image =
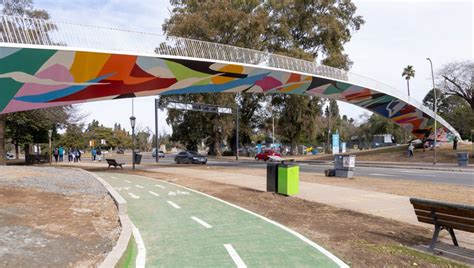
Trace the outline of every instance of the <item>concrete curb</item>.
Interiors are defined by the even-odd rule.
[[[107,190],[109,194],[115,202],[118,209],[119,215],[119,219],[122,229],[118,240],[111,252],[109,252],[104,260],[98,267],[104,268],[120,266],[120,264],[127,255],[127,251],[129,248],[129,244],[132,239],[132,231],[133,225],[127,214],[127,203],[125,199],[109,184],[103,179],[97,175],[91,172],[78,168],[76,169],[89,174],[98,180]]]

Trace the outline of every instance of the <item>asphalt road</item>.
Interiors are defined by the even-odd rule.
[[[435,170],[408,169],[396,168],[372,167],[356,167],[354,175],[357,176],[386,179],[401,179],[419,181],[454,184],[474,187],[474,173],[464,172],[445,171]],[[211,166],[234,167],[242,167],[260,169],[265,169],[267,164],[262,161],[256,162],[245,161],[235,162],[216,161],[211,159],[207,164]],[[313,164],[299,163],[301,172],[310,172],[323,174],[325,169],[333,168],[333,165],[321,164]],[[166,157],[165,159],[161,158],[159,162],[169,164],[174,163],[172,157]],[[150,158],[150,162],[155,160]]]
[[[357,176],[385,179],[399,179],[428,182],[454,184],[474,187],[474,172],[463,172],[419,169],[409,169],[390,167],[391,168],[381,167],[377,167],[357,166],[357,162],[354,175]],[[247,160],[236,162],[232,162],[209,159],[208,165],[212,166],[229,167],[240,167],[260,169],[266,169],[266,163],[262,161],[255,162]],[[315,164],[299,163],[301,172],[310,172],[323,174],[325,169],[333,168],[333,165],[323,164]],[[174,155],[166,155],[166,158],[160,158],[160,163],[165,164],[174,164]],[[153,163],[155,160],[150,153],[145,153],[143,156],[142,161],[146,163]],[[121,156],[116,159],[127,162],[127,160],[132,156]]]

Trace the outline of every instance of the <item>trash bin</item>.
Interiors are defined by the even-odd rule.
[[[142,154],[135,153],[135,164],[139,165],[140,163],[141,165]]]
[[[458,165],[461,166],[468,166],[469,160],[469,156],[468,152],[458,152],[457,155]]]
[[[335,171],[335,177],[351,178],[353,177],[353,173],[355,168],[355,155],[347,155],[337,154],[339,155],[335,155],[334,165]]]
[[[278,180],[277,184],[278,188],[278,193],[286,195],[294,195],[299,193],[299,166],[294,164],[287,164],[283,163],[278,165]]]
[[[277,192],[278,186],[278,164],[276,163],[267,163],[267,184],[266,191],[269,192]]]

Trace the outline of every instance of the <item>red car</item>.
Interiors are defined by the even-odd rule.
[[[281,154],[276,152],[272,150],[263,150],[263,152],[259,153],[255,156],[255,160],[262,160],[267,161],[269,158],[269,156],[276,156],[281,157]]]

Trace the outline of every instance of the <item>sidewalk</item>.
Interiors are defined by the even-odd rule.
[[[430,225],[418,222],[408,196],[403,196],[357,189],[306,182],[300,182],[300,192],[296,197],[341,208],[381,217],[388,218],[410,224],[433,229]],[[202,179],[264,191],[266,190],[266,178],[261,176],[225,173],[217,171],[197,170],[190,168],[161,167],[147,170],[173,175],[184,176]],[[455,231],[462,246],[474,249],[474,234],[459,231]],[[447,244],[452,242],[448,239],[444,239]],[[443,232],[444,235],[450,236]]]

